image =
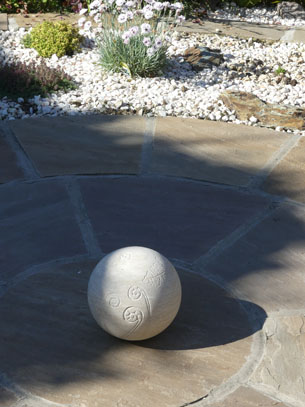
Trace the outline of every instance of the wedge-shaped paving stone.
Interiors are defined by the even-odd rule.
[[[152,172],[215,182],[237,185],[246,185],[257,172],[262,169],[271,157],[289,137],[285,134],[271,130],[246,126],[208,121],[190,119],[170,118],[158,118],[156,127],[151,168]]]
[[[9,185],[0,188],[0,264],[1,274],[0,279],[9,278],[23,271],[24,267],[62,257],[77,255],[85,252],[79,228],[75,221],[72,208],[64,188],[54,181],[44,183]]]
[[[286,196],[294,200],[305,203],[305,163],[304,159],[305,153],[305,138],[301,138],[298,143],[298,145],[291,150],[289,154],[287,154],[271,173],[263,185],[263,189],[271,193]]]
[[[266,343],[263,361],[251,380],[255,384],[272,388],[274,393],[281,394],[293,400],[297,400],[299,405],[305,405],[305,394],[304,390],[305,376],[304,349],[305,351],[305,313],[287,316],[269,317],[266,322],[264,329],[266,337]]]
[[[17,164],[16,157],[12,150],[4,139],[0,128],[0,183],[4,183],[16,179],[24,177],[22,171]]]
[[[145,119],[131,116],[111,116],[93,115],[81,117],[64,117],[32,119],[10,123],[11,127],[18,139],[42,176],[47,176],[69,174],[101,174],[122,173],[133,174],[138,172],[141,155],[142,143],[145,126]]]
[[[7,14],[5,13],[0,13],[0,30],[6,30],[8,29],[8,25]]]
[[[304,308],[305,282],[304,275],[305,253],[305,209],[292,205],[284,205],[259,224],[245,236],[241,237],[238,242],[205,267],[208,272],[225,280],[238,290],[242,297],[259,305],[267,311],[277,311],[283,309],[295,309]],[[203,263],[199,260],[196,268],[201,269]]]
[[[166,256],[188,260],[194,260],[243,223],[266,207],[268,202],[264,199],[221,188],[205,186],[199,183],[147,177],[143,178],[124,177],[115,179],[93,179],[80,181],[81,188],[89,216],[103,252],[109,252],[123,246],[145,246],[159,251]]]
[[[253,329],[249,326],[247,317],[240,305],[224,291],[200,276],[193,273],[180,271],[183,295],[180,311],[171,326],[161,334],[149,340],[134,342],[123,341],[111,336],[102,330],[91,317],[87,303],[87,287],[89,275],[96,263],[84,262],[40,269],[41,273],[29,277],[7,291],[0,300],[0,354],[1,366],[8,378],[35,395],[66,405],[103,407],[107,406],[176,407],[196,400],[224,383],[245,364],[251,348]]]
[[[218,402],[209,406],[212,407],[286,407],[286,405],[281,402],[277,401],[266,396],[258,392],[253,389],[245,387],[241,387],[230,395],[222,402]]]
[[[17,399],[17,398],[14,393],[13,393],[0,385],[0,403],[1,407],[10,407],[14,405],[16,403]]]

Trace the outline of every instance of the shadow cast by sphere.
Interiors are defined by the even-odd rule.
[[[209,347],[224,346],[251,336],[255,331],[249,322],[248,316],[237,300],[231,297],[223,290],[199,275],[179,270],[183,294],[181,308],[175,320],[169,328],[154,338],[144,341],[129,342],[113,337],[101,329],[92,318],[87,305],[87,282],[93,266],[92,261],[79,265],[71,264],[31,276],[6,293],[0,303],[1,322],[0,353],[1,367],[8,376],[20,385],[41,396],[52,391],[54,401],[59,401],[62,393],[72,392],[77,383],[94,383],[98,382],[107,387],[112,380],[127,386],[137,378],[138,372],[130,370],[130,364],[141,365],[145,362],[148,370],[145,374],[149,375],[150,366],[162,366],[167,363],[169,369],[176,369],[189,357],[182,351],[203,350]],[[0,393],[0,401],[4,402],[6,393]],[[261,312],[262,317],[260,323],[263,324],[265,313]]]
[[[253,334],[262,327],[266,318],[266,314],[264,310],[257,305],[250,302],[238,300],[232,297],[224,290],[213,284],[201,276],[180,271],[179,274],[182,285],[182,290],[183,294],[180,309],[173,323],[163,332],[155,337],[139,343],[143,347],[152,349],[169,350],[181,350],[198,349],[219,346],[238,341]],[[253,315],[256,315],[255,321],[252,320]]]

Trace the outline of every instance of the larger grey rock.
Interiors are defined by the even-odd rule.
[[[293,106],[279,105],[268,103],[263,101],[256,96],[250,93],[237,91],[226,91],[221,94],[220,98],[227,107],[231,110],[235,110],[237,118],[243,120],[248,120],[253,116],[258,119],[259,123],[267,127],[275,127],[279,126],[291,129],[305,130],[305,109],[299,108]]]
[[[87,303],[87,287],[89,276],[95,263],[87,262],[40,268],[41,273],[32,276],[13,287],[0,300],[0,354],[1,366],[8,378],[31,393],[55,402],[80,407],[132,406],[143,407],[175,407],[190,403],[204,396],[211,390],[215,390],[240,370],[246,361],[251,349],[253,329],[249,326],[246,314],[235,300],[227,293],[200,276],[186,272],[179,272],[182,285],[183,297],[179,314],[171,326],[157,337],[142,342],[128,342],[117,339],[104,332],[91,317]]]
[[[219,66],[224,60],[223,56],[220,51],[221,50],[215,49],[211,49],[207,47],[193,47],[186,49],[184,53],[184,57],[185,61],[189,63],[195,71],[200,71],[206,68],[214,65]]]
[[[277,4],[277,8],[276,9],[279,16],[286,19],[293,19],[297,18],[304,19],[305,17],[305,11],[304,7],[300,4],[296,2],[295,2],[284,1]]]

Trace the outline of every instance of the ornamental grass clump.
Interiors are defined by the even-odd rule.
[[[167,61],[166,53],[170,42],[169,28],[183,21],[185,17],[180,14],[184,6],[180,3],[161,2],[153,0],[146,0],[143,7],[143,1],[139,0],[94,0],[90,5],[90,10],[82,9],[79,14],[85,15],[88,11],[98,25],[96,33],[96,41],[100,54],[100,64],[102,68],[108,71],[127,74],[131,76],[151,77],[163,74]],[[89,36],[92,29],[92,23],[83,16],[79,20],[79,26],[82,27],[81,34]]]

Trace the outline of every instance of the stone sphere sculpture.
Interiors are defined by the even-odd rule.
[[[95,267],[90,277],[88,288],[88,301],[91,312],[95,320],[105,331],[118,338],[129,340],[142,340],[150,338],[160,333],[168,327],[174,319],[179,309],[181,301],[181,286],[179,277],[173,265],[161,254],[149,248],[135,246],[123,248],[112,252],[103,258]]]

